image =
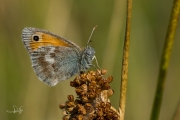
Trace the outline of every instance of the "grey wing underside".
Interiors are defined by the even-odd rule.
[[[75,49],[73,49],[69,47],[63,47],[45,46],[47,47],[42,47],[36,50],[31,53],[30,54],[32,62],[32,65],[36,73],[40,80],[51,86],[52,86],[56,85],[59,81],[68,79],[69,78],[78,73],[79,73],[78,60],[79,60],[78,53],[79,51]]]

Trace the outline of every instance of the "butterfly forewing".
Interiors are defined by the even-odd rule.
[[[51,86],[52,86],[56,85],[59,81],[64,80],[65,80],[71,77],[75,74],[80,72],[78,65],[79,63],[79,56],[81,51],[79,47],[73,43],[61,37],[55,35],[47,31],[39,29],[33,28],[25,28],[22,33],[22,37],[24,44],[28,51],[31,58],[32,64],[33,67],[36,73],[40,80]]]

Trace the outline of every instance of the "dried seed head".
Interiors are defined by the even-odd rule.
[[[70,86],[74,87],[78,86],[74,81],[70,81]]]
[[[87,114],[86,113],[86,109],[84,108],[85,107],[79,104],[77,105],[78,113],[79,113],[83,115]]]
[[[87,95],[89,99],[94,99],[96,97],[96,93],[95,92],[91,92]]]
[[[91,82],[92,78],[92,75],[89,73],[88,72],[87,76],[86,76],[88,81]]]
[[[86,111],[91,112],[92,112],[93,108],[93,107],[90,103],[86,103],[85,106]]]
[[[76,116],[77,120],[83,120],[84,116],[83,118],[83,115],[78,115]]]
[[[103,75],[107,73],[107,70],[105,69],[101,69],[101,74]]]
[[[87,86],[88,85],[84,84],[82,86],[81,84],[81,89],[85,92],[87,92]]]
[[[95,81],[96,79],[96,77],[94,76],[92,76],[91,81]]]
[[[111,103],[109,102],[106,103],[106,108],[110,108],[111,107]]]
[[[61,118],[64,120],[69,120],[70,116],[66,115],[65,115]]]
[[[103,120],[110,119],[115,120],[113,119],[118,119],[118,114],[120,113],[115,112],[111,109],[112,107],[109,101],[111,101],[107,98],[110,96],[114,93],[109,84],[110,83],[112,82],[113,78],[112,76],[107,77],[109,78],[104,78],[104,76],[107,72],[107,70],[103,69],[102,70],[92,71],[85,73],[79,74],[81,75],[77,77],[72,81],[70,83],[71,86],[74,87],[77,95],[76,100],[73,95],[68,95],[68,100],[65,104],[61,104],[59,105],[60,109],[63,109],[64,113],[64,115],[63,120],[67,119],[76,120]]]
[[[89,100],[86,96],[82,96],[81,99],[83,103],[85,103],[89,102]]]
[[[74,102],[66,101],[66,106],[69,107],[74,107],[74,105],[75,107]]]
[[[98,75],[96,79],[97,79],[97,81],[101,80],[102,79],[102,75]]]
[[[59,107],[60,109],[64,109],[65,108],[65,104],[60,104]]]
[[[72,95],[68,95],[68,97],[67,97],[70,102],[73,102],[74,100],[74,96]]]
[[[102,115],[103,117],[103,112],[102,108],[98,108],[97,111],[97,115],[101,117]]]
[[[108,89],[107,93],[109,98],[111,96],[115,93],[114,92],[112,89]]]
[[[109,84],[110,83],[113,81],[113,77],[111,76],[110,75],[107,79]]]
[[[78,86],[75,90],[77,94],[78,95],[82,95],[83,90],[79,87]]]
[[[94,76],[96,76],[96,72],[94,71],[90,71],[89,73]]]
[[[71,107],[67,108],[68,113],[69,112],[72,112],[74,108],[75,107]]]
[[[77,79],[76,77],[74,81],[77,85],[81,85],[82,83],[82,82],[79,77]]]

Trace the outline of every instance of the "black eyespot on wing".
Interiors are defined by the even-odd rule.
[[[35,35],[33,37],[34,42],[35,41],[39,41],[39,36]]]

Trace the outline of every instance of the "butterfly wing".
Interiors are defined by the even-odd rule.
[[[75,44],[63,38],[49,32],[48,31],[35,28],[24,28],[23,32],[22,33],[22,39],[24,43],[24,44],[28,51],[31,58],[32,64],[33,67],[36,73],[40,80],[51,86],[52,86],[56,85],[59,81],[68,79],[69,78],[74,75],[74,74],[79,73],[78,60],[79,62],[79,56],[81,49]]]

